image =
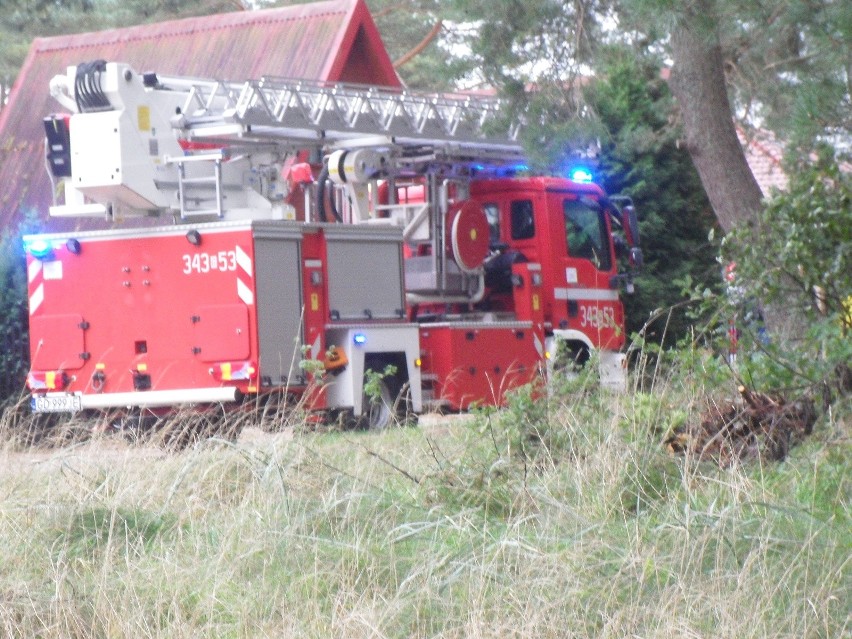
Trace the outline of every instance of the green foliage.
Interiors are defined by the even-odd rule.
[[[789,191],[775,194],[769,201],[760,219],[731,233],[723,243],[723,260],[736,264],[736,278],[726,299],[729,316],[736,316],[741,334],[740,344],[745,356],[739,361],[745,381],[768,387],[814,385],[824,382],[834,385],[835,371],[852,361],[852,345],[849,338],[850,329],[849,304],[852,297],[852,176],[843,172],[829,159],[813,163],[801,163],[792,170]],[[773,333],[771,325],[768,337],[758,321],[748,321],[763,306],[769,307],[783,305],[784,314],[806,328],[797,334]]]
[[[365,371],[364,394],[371,402],[376,403],[382,401],[382,390],[386,379],[391,378],[396,375],[397,367],[389,364],[385,366],[383,370],[377,371],[370,369]]]
[[[652,393],[615,395],[602,392],[581,373],[547,394],[521,392],[505,409],[484,411],[474,416],[433,417],[416,429],[391,429],[380,434],[252,433],[230,446],[198,446],[172,454],[102,435],[60,451],[0,448],[0,593],[0,626],[8,637],[253,637],[257,636],[518,637],[714,636],[763,638],[847,635],[851,484],[848,422],[826,416],[809,439],[780,464],[750,463],[723,469],[665,453],[658,432],[674,420],[695,418],[688,408],[704,399],[691,381],[702,358],[691,353],[672,363],[671,376],[659,382]],[[549,431],[567,436],[538,442],[528,436]]]
[[[622,489],[619,497],[621,506],[625,512],[634,515],[647,510],[674,497],[682,482],[682,468],[678,462],[659,451],[646,451],[644,458],[637,463],[626,466],[622,478]]]
[[[770,127],[807,153],[813,148],[815,141],[826,136],[850,131],[850,108],[849,66],[852,53],[852,7],[847,3],[824,0],[787,0],[783,8],[751,2],[737,1],[735,12],[724,12],[722,24],[723,46],[736,61],[736,71],[728,75],[732,81],[733,95],[744,111],[765,119]]]
[[[0,237],[0,372],[0,405],[23,390],[29,360],[27,286],[25,260],[19,234],[15,231],[6,230]]]
[[[450,50],[456,37],[450,24],[444,21],[446,12],[440,0],[412,0],[404,3],[393,0],[369,0],[368,6],[381,34],[383,42],[392,61],[399,61],[427,38],[435,26],[441,21],[441,31],[421,50],[413,58],[397,67],[397,71],[408,87],[432,90],[454,90],[456,81],[468,72],[468,65],[466,61],[452,54]]]
[[[823,303],[825,314],[839,316],[846,300],[852,293],[852,175],[843,171],[830,159],[815,163],[800,163],[790,168],[791,179],[788,192],[777,193],[769,200],[762,216],[756,223],[745,225],[724,241],[725,259],[736,262],[736,286],[744,288],[746,294],[757,295],[764,301],[793,301],[797,307],[815,317]]]
[[[585,366],[575,371],[564,369],[554,375],[546,388],[540,383],[529,384],[507,393],[505,407],[484,406],[474,409],[469,434],[469,442],[462,455],[450,462],[437,459],[437,468],[427,475],[428,503],[438,503],[449,509],[476,509],[486,516],[505,519],[528,507],[527,487],[531,479],[556,464],[577,462],[592,452],[606,436],[599,423],[599,415],[608,400],[608,394],[599,387],[598,360],[593,356]]]
[[[702,4],[707,13],[703,16],[707,33],[717,31],[726,65],[725,74],[735,113],[746,125],[756,119],[807,154],[817,141],[848,135],[850,130],[850,112],[849,61],[852,57],[852,5],[831,0],[787,0],[782,3],[765,3],[748,0],[714,0]],[[694,3],[673,2],[669,0],[621,0],[618,4],[618,13],[625,32],[638,34],[646,42],[667,46],[666,36]]]
[[[84,31],[91,25],[91,20],[95,17],[93,0],[8,0],[3,3],[3,8],[0,12],[0,41],[4,42],[0,50],[0,80],[14,80],[28,50],[32,37],[55,35],[63,33],[77,25],[77,30]]]
[[[599,171],[603,177],[603,185],[608,193],[628,195],[633,199],[639,215],[645,266],[637,281],[637,293],[625,297],[628,334],[639,333],[657,309],[670,309],[642,331],[646,341],[664,342],[669,345],[686,336],[693,321],[679,305],[685,300],[680,282],[687,279],[702,287],[718,288],[720,278],[715,258],[717,248],[708,238],[715,225],[715,219],[688,153],[679,144],[680,129],[673,124],[674,103],[666,82],[659,77],[661,62],[653,57],[639,57],[631,48],[611,47],[599,59],[600,78],[587,86],[586,97],[606,131],[602,139]]]
[[[607,12],[609,2],[553,2],[549,0],[498,0],[448,0],[448,13],[454,20],[471,25],[465,41],[469,48],[472,65],[487,83],[502,88],[514,82],[522,87],[529,82],[568,86],[581,69],[581,65],[589,61],[603,33],[601,24]]]
[[[684,408],[666,402],[664,397],[651,393],[636,391],[632,397],[630,409],[623,421],[622,427],[629,438],[661,438],[676,428],[682,426],[688,421],[689,415]]]

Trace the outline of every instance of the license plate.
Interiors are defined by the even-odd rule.
[[[82,401],[79,395],[64,394],[62,395],[40,395],[31,397],[31,407],[33,412],[41,413],[48,412],[68,412],[72,413],[82,411]]]

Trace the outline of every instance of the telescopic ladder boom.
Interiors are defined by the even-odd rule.
[[[456,155],[490,161],[516,162],[524,157],[519,138],[521,126],[520,120],[510,118],[506,103],[498,98],[417,92],[348,84],[333,84],[302,80],[289,80],[268,77],[239,84],[223,82],[196,82],[191,85],[181,114],[173,118],[173,126],[183,131],[189,139],[222,138],[261,142],[284,141],[294,144],[342,146],[376,135],[375,143],[406,147],[429,146],[449,157]],[[157,86],[169,88],[169,80],[165,78]]]
[[[51,82],[51,93],[60,103],[79,114],[70,129],[70,163],[73,175],[66,185],[66,204],[76,190],[83,194],[74,203],[52,209],[51,215],[89,215],[91,206],[83,204],[83,197],[102,204],[100,210],[153,212],[178,209],[182,218],[214,215],[220,218],[239,210],[275,218],[283,195],[276,177],[295,151],[311,151],[316,159],[333,153],[373,150],[380,169],[367,179],[437,172],[470,174],[523,166],[526,162],[520,139],[522,118],[513,117],[507,103],[497,97],[431,93],[371,86],[273,78],[235,82],[136,73],[128,64],[97,61],[72,67]],[[50,118],[49,127],[61,126],[58,116]],[[332,180],[337,166],[329,166]]]
[[[140,79],[150,97],[158,93],[171,103],[183,96],[183,105],[171,124],[189,139],[217,138],[269,143],[331,147],[371,136],[378,136],[396,146],[426,145],[448,150],[459,149],[468,157],[480,155],[485,159],[516,161],[524,155],[519,138],[522,120],[512,117],[506,101],[493,96],[435,93],[362,85],[276,78],[272,77],[236,82],[167,76],[150,73],[138,75],[126,65],[98,62],[76,66],[74,81],[67,79],[65,93],[76,102],[77,111],[85,113],[115,109],[110,89],[122,90],[122,82],[114,76],[121,74],[125,78]]]

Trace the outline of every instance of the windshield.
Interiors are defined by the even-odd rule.
[[[590,260],[599,270],[611,270],[611,256],[604,213],[597,203],[586,203],[580,200],[564,199],[563,204],[567,244],[570,257]]]

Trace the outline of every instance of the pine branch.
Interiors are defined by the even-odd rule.
[[[398,59],[393,64],[394,68],[398,69],[409,62],[418,55],[435,39],[442,29],[443,25],[443,20],[439,18],[428,34],[414,47]]]

